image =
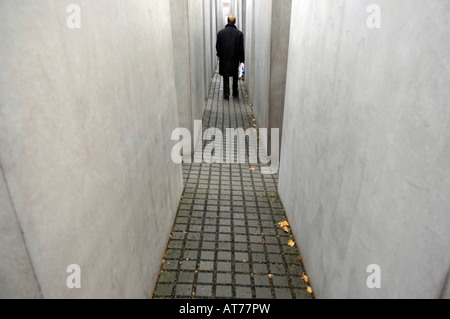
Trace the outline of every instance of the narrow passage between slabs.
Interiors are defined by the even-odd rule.
[[[295,239],[281,228],[279,223],[287,220],[277,191],[278,175],[261,175],[260,170],[261,164],[250,164],[243,164],[183,164],[183,174],[185,187],[154,293],[154,298],[238,298],[253,299],[262,298],[295,299],[313,298],[306,290],[308,284],[302,279],[303,269],[297,245],[291,247],[288,242]],[[252,107],[248,104],[244,87],[240,81],[240,95],[227,101],[223,99],[223,82],[217,71],[213,78],[203,118],[203,130],[213,127],[225,132],[226,128],[242,128],[246,130],[255,125]]]

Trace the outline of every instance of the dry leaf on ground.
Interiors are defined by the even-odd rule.
[[[289,239],[288,244],[290,247],[294,247],[295,245],[295,241],[291,240],[290,241]]]
[[[289,222],[287,221],[283,221],[278,223],[280,227],[289,226]]]
[[[309,286],[308,286],[306,290],[308,293],[312,294],[313,292],[312,288]]]
[[[307,273],[303,273],[302,277],[301,278],[307,283],[309,283],[309,277],[305,274]]]
[[[283,230],[284,231],[287,233],[290,233],[289,223],[286,221],[282,221],[284,222],[280,222],[279,225]]]

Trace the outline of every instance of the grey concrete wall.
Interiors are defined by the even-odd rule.
[[[259,1],[248,1],[246,13],[247,52],[246,57],[247,62],[246,75],[247,87],[249,91],[250,100],[253,101],[255,117],[260,127],[269,129],[274,128],[282,129],[288,51],[289,45],[289,40],[291,0],[263,0]],[[270,136],[266,136],[261,133],[261,141],[267,146],[270,141]]]
[[[212,42],[212,29],[211,6],[211,0],[203,0],[203,7],[204,13],[203,17],[204,27],[204,49],[205,47],[204,55],[205,69],[204,67],[205,73],[205,78],[204,82],[205,88],[204,92],[205,94],[205,100],[207,99],[209,92],[210,83],[211,83],[213,69],[212,68],[212,52],[214,48],[215,52],[215,42],[213,48]]]
[[[0,173],[0,270],[0,298],[40,298],[41,294],[27,250],[19,223],[12,203],[4,176],[2,170]]]
[[[206,60],[204,11],[203,0],[170,0],[171,14],[171,21],[173,36],[172,40],[174,50],[173,54],[176,73],[175,74],[176,90],[178,105],[178,114],[180,121],[180,127],[187,128],[192,132],[194,142],[199,136],[200,131],[194,132],[194,120],[202,120],[204,105],[204,101],[207,93],[207,80],[208,64]]]
[[[270,62],[269,97],[268,120],[268,129],[276,128],[280,129],[280,146],[282,134],[285,96],[289,43],[289,39],[291,23],[291,14],[292,0],[276,0],[272,2],[271,48]],[[268,143],[268,150],[271,151],[271,135],[269,130]]]
[[[237,26],[242,32],[244,22],[243,15],[243,1],[241,0],[237,0],[237,12],[236,10],[237,20],[238,24]]]
[[[217,33],[224,28],[226,24],[225,22],[224,13],[223,15],[224,9],[223,4],[223,0],[216,0],[217,19]]]
[[[242,17],[242,0],[231,0],[230,14],[234,14],[236,17],[236,27],[242,31],[243,20]]]
[[[247,6],[247,0],[242,0],[242,19],[241,30],[245,35],[246,33],[246,27],[247,25],[246,18],[247,12],[246,14]]]
[[[191,101],[193,121],[198,120],[202,120],[206,94],[205,91],[205,72],[204,70],[206,66],[205,61],[205,44],[203,35],[204,30],[203,9],[203,0],[188,0],[188,13],[189,19],[188,23],[189,27],[189,49],[191,74],[190,72],[191,80]],[[201,134],[199,127],[198,131],[193,133],[195,141]]]
[[[284,131],[279,182],[280,193],[297,240],[316,296],[322,298],[348,297],[355,298],[426,298],[449,297],[448,276],[450,261],[450,196],[450,115],[448,105],[450,98],[449,84],[450,50],[448,20],[450,6],[447,0],[419,1],[377,1],[381,8],[381,29],[368,29],[366,22],[370,15],[366,10],[371,1],[322,1],[306,0],[293,2],[284,123]],[[371,263],[381,266],[381,289],[368,289],[366,282],[369,275],[366,270]]]
[[[211,18],[211,65],[212,73],[213,75],[216,69],[217,63],[216,46],[218,29],[217,31],[217,16],[216,1],[211,1],[211,14],[210,12]]]
[[[208,96],[212,78],[216,68],[217,63],[216,48],[217,30],[216,7],[216,1],[204,0],[204,34],[205,38],[204,42],[205,50],[205,91],[205,100]]]
[[[174,60],[176,92],[177,101],[178,117],[180,127],[189,129],[193,133],[193,118],[192,101],[190,97],[191,89],[191,70],[189,48],[189,18],[187,13],[188,11],[188,1],[182,0],[170,0],[171,25],[172,33],[173,55]]]
[[[237,0],[230,0],[230,9],[229,14],[235,14],[233,15],[237,16]],[[237,19],[236,21],[236,26],[237,24]]]
[[[254,20],[254,32],[252,36],[254,37],[254,48],[252,52],[252,72],[249,71],[248,78],[252,77],[253,85],[252,97],[254,114],[260,128],[268,128],[269,105],[270,89],[271,50],[271,34],[272,22],[271,18],[272,14],[272,0],[258,0],[253,3],[255,9],[253,18]],[[261,139],[263,145],[267,145],[267,136],[261,133]]]
[[[255,37],[253,36],[255,23],[254,16],[254,0],[246,0],[246,10],[245,19],[246,23],[244,36],[246,56],[245,69],[246,74],[245,85],[250,100],[253,101],[254,94],[253,96],[254,88],[254,79],[255,77],[253,73],[254,69],[253,65],[254,55]]]
[[[0,8],[0,33],[2,40],[0,53],[0,161],[11,199],[9,204],[1,181],[1,248],[7,244],[8,250],[2,250],[1,275],[11,279],[7,285],[0,285],[0,296],[39,296],[29,265],[34,265],[35,276],[44,298],[89,298],[93,297],[116,298],[140,298],[151,297],[178,204],[182,188],[181,168],[173,164],[170,158],[171,147],[170,134],[178,125],[171,36],[169,1],[79,1],[73,0],[31,1],[1,1]],[[66,9],[71,2],[81,5],[81,29],[68,29]],[[66,268],[71,264],[81,265],[81,289],[68,289]],[[5,273],[5,261],[17,263],[21,270],[10,277],[11,264]],[[19,285],[30,291],[17,293]],[[11,210],[13,205],[17,218],[15,223]],[[19,235],[19,227],[23,232],[23,241]],[[28,261],[24,248],[30,253]]]

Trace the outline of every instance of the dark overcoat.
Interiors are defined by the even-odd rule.
[[[237,29],[235,25],[229,23],[225,28],[218,33],[217,38],[217,42],[216,47],[217,51],[217,55],[220,61],[219,64],[219,74],[222,76],[229,76],[229,77],[237,75],[240,62],[245,63],[244,38],[243,33]]]

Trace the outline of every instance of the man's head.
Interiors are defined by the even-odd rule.
[[[236,16],[232,14],[231,13],[228,17],[228,23],[231,24],[235,25],[236,21]]]

